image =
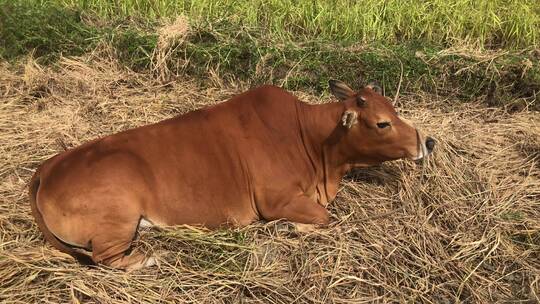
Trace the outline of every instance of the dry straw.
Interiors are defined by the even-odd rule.
[[[169,82],[174,75],[171,70],[171,67],[177,71],[181,70],[180,66],[184,64],[183,60],[177,58],[173,58],[172,56],[178,48],[185,40],[189,33],[189,24],[187,18],[184,16],[178,16],[175,20],[159,28],[158,35],[158,40],[157,45],[152,56],[152,70],[156,77],[163,82]]]
[[[7,303],[139,303],[174,302],[219,303],[257,302],[272,303],[343,303],[382,302],[435,303],[490,303],[517,300],[537,302],[540,296],[540,114],[525,111],[508,115],[503,109],[490,109],[473,102],[462,104],[436,96],[418,95],[402,97],[402,113],[439,141],[436,151],[424,164],[399,161],[351,173],[342,183],[338,197],[329,207],[333,216],[332,226],[309,234],[299,234],[286,222],[258,223],[239,230],[207,231],[191,227],[168,228],[143,232],[138,245],[161,254],[160,266],[131,273],[102,268],[94,269],[83,267],[45,243],[30,214],[26,187],[32,172],[40,162],[63,150],[96,137],[149,123],[222,101],[247,88],[199,88],[189,79],[179,79],[166,85],[152,77],[123,70],[104,49],[84,58],[63,58],[56,68],[41,67],[30,59],[25,66],[0,66],[0,301]],[[329,100],[296,92],[303,100],[316,103]]]

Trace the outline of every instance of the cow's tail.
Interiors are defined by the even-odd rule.
[[[83,253],[78,251],[70,246],[59,239],[50,231],[46,225],[42,216],[37,206],[37,194],[40,184],[40,168],[38,168],[34,174],[30,182],[29,189],[30,204],[32,213],[37,223],[40,230],[43,234],[45,238],[49,243],[62,252],[66,253],[72,256],[82,264],[89,265],[93,265],[95,264],[89,255]]]

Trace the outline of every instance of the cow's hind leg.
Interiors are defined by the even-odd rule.
[[[131,250],[132,243],[136,235],[139,219],[137,218],[130,221],[118,221],[114,224],[101,226],[99,229],[100,230],[92,240],[92,258],[94,262],[114,268],[121,269],[128,271],[136,270],[145,267],[154,265],[155,261],[153,257],[148,257],[136,249]]]

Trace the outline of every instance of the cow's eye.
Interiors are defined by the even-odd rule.
[[[390,123],[388,122],[379,122],[381,123],[377,123],[377,127],[381,129],[382,129],[386,128],[390,126]]]

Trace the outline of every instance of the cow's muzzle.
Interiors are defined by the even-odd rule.
[[[429,137],[423,137],[418,130],[416,131],[418,147],[417,152],[417,156],[412,159],[414,160],[418,160],[422,159],[430,154],[433,150],[435,146],[436,142],[433,138]]]
[[[429,137],[427,137],[425,141],[425,145],[428,152],[429,153],[431,153],[433,150],[435,146],[436,142],[433,138]]]

